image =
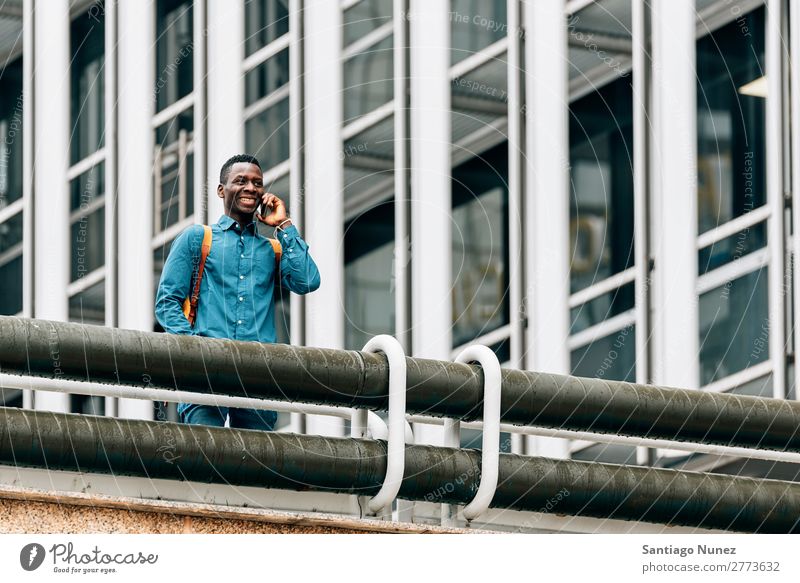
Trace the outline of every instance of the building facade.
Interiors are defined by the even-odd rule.
[[[452,360],[468,343],[488,344],[507,367],[794,400],[795,298],[792,267],[800,242],[793,234],[800,207],[794,200],[800,172],[800,12],[789,0],[150,0],[6,0],[0,11],[0,50],[4,56],[0,88],[0,313],[154,331],[154,292],[171,242],[189,224],[215,222],[223,210],[216,193],[220,165],[233,153],[250,152],[261,160],[268,189],[285,199],[322,272],[323,288],[305,298],[281,296],[275,322],[281,342],[358,350],[375,334],[394,334],[413,356]],[[563,439],[507,435],[501,442],[506,451],[592,460],[769,474],[771,467],[744,467],[749,462]],[[140,418],[175,418],[147,401],[5,389],[5,405]],[[283,429],[335,435],[347,431],[341,419],[285,414]],[[418,423],[413,429],[417,442],[442,443],[442,428]],[[480,445],[479,433],[462,432],[464,446]]]

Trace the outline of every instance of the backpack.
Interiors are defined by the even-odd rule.
[[[183,306],[183,313],[193,328],[195,322],[200,292],[200,288],[206,260],[210,252],[212,243],[212,230],[210,226],[203,225],[204,234],[201,246],[200,260],[197,273],[192,291],[190,296],[184,299]],[[282,253],[282,247],[277,239],[268,238],[271,244],[275,255],[276,269],[280,269],[280,264]]]

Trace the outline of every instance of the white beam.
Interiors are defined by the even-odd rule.
[[[342,103],[341,24],[342,13],[338,3],[327,0],[308,0],[304,6],[305,30],[305,115],[304,124],[307,131],[305,138],[305,223],[300,225],[301,233],[310,245],[311,252],[320,270],[322,285],[321,289],[306,296],[306,343],[311,346],[342,349],[344,345],[344,319],[342,315],[344,283],[343,165],[337,154],[341,151]],[[308,415],[307,430],[311,434],[344,435],[344,428],[340,421]]]
[[[663,385],[697,388],[699,383],[699,364],[698,299],[696,291],[697,257],[697,172],[695,4],[693,0],[655,0],[652,5],[653,55],[652,91],[654,102],[653,170],[655,184],[657,232],[653,245],[655,257],[654,277],[656,281],[658,299],[653,326],[658,339],[658,349],[654,355],[654,381]]]
[[[155,44],[154,20],[155,6],[153,0],[120,0],[118,7],[119,22],[125,25],[119,27],[117,112],[118,116],[118,210],[119,214],[118,231],[119,264],[118,275],[119,326],[126,329],[152,330],[154,319],[153,275],[153,253],[149,243],[153,236],[153,165],[154,131],[151,127],[156,95],[154,94]],[[153,415],[153,404],[130,399],[118,399],[118,416],[125,418],[138,418],[151,419]]]
[[[66,321],[68,317],[68,303],[66,289],[70,279],[69,187],[66,175],[69,161],[70,141],[70,20],[68,0],[36,0],[34,4],[34,60],[34,142],[35,146],[34,169],[34,212],[39,226],[34,239],[34,288],[35,318]],[[40,409],[65,412],[69,411],[69,396],[38,392],[35,396],[35,408]],[[54,370],[58,368],[57,355],[53,355]]]
[[[449,359],[452,348],[452,275],[451,222],[452,218],[450,145],[451,141],[450,106],[450,23],[447,3],[424,0],[410,0],[410,88],[411,204],[412,346],[414,357]],[[441,429],[417,425],[414,439],[418,443],[442,444],[444,436]]]
[[[525,214],[527,230],[525,241],[527,283],[525,300],[528,316],[526,369],[567,375],[570,371],[570,356],[567,346],[569,331],[569,189],[568,110],[569,102],[567,68],[568,64],[567,32],[564,0],[525,2],[524,21],[529,41],[525,46],[525,92],[528,97],[526,126],[527,175],[525,197],[527,204]],[[529,452],[554,457],[569,457],[568,441],[560,439],[537,438],[528,442]]]

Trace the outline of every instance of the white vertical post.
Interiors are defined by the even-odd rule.
[[[152,330],[154,319],[153,272],[153,253],[150,243],[153,236],[153,164],[154,134],[151,125],[156,99],[154,78],[155,62],[154,1],[149,0],[145,3],[140,0],[118,0],[118,21],[125,24],[119,28],[117,108],[118,122],[118,238],[119,260],[118,279],[119,325],[123,329]],[[118,399],[118,417],[151,419],[153,415],[152,402],[129,399]]]
[[[341,24],[342,12],[339,3],[326,0],[308,0],[304,8],[305,26],[305,115],[304,124],[308,131],[305,137],[305,182],[306,186],[305,223],[301,226],[301,233],[308,242],[321,274],[322,286],[320,290],[306,296],[306,342],[312,346],[342,349],[344,344],[344,319],[342,315],[344,281],[343,190],[343,166],[338,154],[341,150],[342,100]],[[309,415],[307,419],[307,431],[319,434],[343,435],[343,426],[341,420]]]
[[[773,398],[785,398],[786,392],[785,273],[784,197],[783,144],[783,35],[783,0],[768,0],[767,12],[765,57],[768,88],[766,106],[766,161],[767,165],[766,184],[768,204],[771,210],[768,221],[768,240],[770,248],[770,262],[768,276],[769,351],[772,364]]]
[[[194,197],[194,209],[195,223],[209,223],[209,198],[212,194],[208,188],[208,183],[204,178],[208,173],[207,140],[207,103],[206,84],[207,68],[206,47],[207,25],[206,12],[208,4],[207,0],[193,0],[193,92],[194,98],[193,121],[193,167],[195,180],[194,191],[188,195]],[[230,3],[225,1],[226,8]],[[217,187],[214,183],[214,192]]]
[[[105,21],[104,49],[105,53],[104,68],[104,137],[106,154],[105,161],[106,218],[105,223],[105,267],[106,271],[105,286],[105,326],[116,327],[118,322],[117,279],[118,266],[117,259],[118,199],[117,194],[117,121],[116,117],[117,95],[116,91],[117,83],[117,2],[110,0],[104,4],[105,14],[101,16]],[[114,397],[105,397],[105,415],[115,417],[118,413],[118,399]]]
[[[34,313],[34,279],[33,275],[34,265],[34,211],[33,180],[34,158],[34,54],[34,0],[23,0],[23,7],[23,129],[23,276],[23,317],[32,317]],[[23,393],[23,408],[33,408],[33,391],[26,389]]]
[[[245,54],[244,35],[244,0],[231,0],[226,2],[212,1],[208,3],[208,33],[206,39],[208,50],[207,123],[208,146],[207,150],[208,166],[200,176],[206,176],[207,186],[207,221],[213,224],[224,212],[222,200],[217,196],[220,168],[225,161],[233,155],[244,152],[244,73],[242,67]]]
[[[409,124],[408,72],[409,66],[407,55],[408,39],[408,0],[394,0],[393,12],[394,26],[394,60],[393,64],[394,86],[394,222],[395,234],[392,278],[393,276],[395,299],[395,336],[408,355],[412,353],[411,339],[410,256],[410,223],[409,146],[408,142]]]
[[[643,384],[649,382],[649,313],[650,307],[649,296],[649,251],[647,223],[648,219],[647,197],[648,185],[648,90],[648,57],[646,17],[644,0],[631,0],[633,65],[632,76],[633,122],[634,206],[635,290],[635,336],[636,382]],[[637,462],[647,464],[649,448],[637,447]]]
[[[452,213],[451,190],[451,139],[449,67],[450,59],[450,36],[449,3],[424,0],[410,0],[410,46],[411,204],[412,344],[414,356],[449,360],[452,349],[452,261],[451,220]],[[442,444],[442,428],[419,424],[414,429],[415,441],[419,443]]]
[[[34,4],[35,33],[34,38],[34,117],[35,121],[34,134],[35,153],[34,172],[34,210],[38,225],[34,241],[34,276],[35,318],[63,321],[68,320],[68,303],[66,288],[70,280],[71,253],[69,223],[69,189],[66,175],[69,161],[70,111],[70,20],[68,0],[36,0]],[[35,404],[37,409],[65,412],[69,410],[69,395],[41,391],[36,393]]]
[[[289,83],[290,89],[289,100],[290,118],[289,122],[290,166],[289,206],[291,215],[300,225],[304,225],[304,202],[303,177],[304,173],[303,122],[304,99],[303,86],[303,0],[289,0]],[[289,297],[290,307],[290,342],[295,345],[305,345],[305,298],[292,293]],[[301,413],[291,413],[292,432],[305,433],[306,425],[306,416]]]
[[[697,264],[697,162],[695,41],[695,5],[693,0],[655,0],[652,5],[653,48],[653,71],[652,88],[656,105],[654,109],[655,126],[653,159],[657,174],[656,181],[658,228],[654,243],[655,259],[654,275],[659,289],[654,331],[658,336],[658,351],[654,360],[654,381],[663,385],[697,389],[699,382],[698,298],[696,290]]]
[[[791,82],[791,150],[792,154],[791,171],[792,197],[793,230],[794,294],[793,328],[795,333],[794,341],[795,353],[800,342],[800,290],[800,123],[800,12],[795,5],[790,12],[791,71],[789,75]],[[798,363],[795,363],[795,400],[798,400]]]
[[[569,164],[568,135],[567,32],[564,0],[551,0],[546,2],[530,2],[525,5],[526,42],[525,46],[526,119],[527,176],[525,197],[527,204],[525,212],[527,231],[525,243],[527,283],[526,302],[529,318],[527,332],[527,369],[542,372],[568,374],[570,370],[570,355],[568,350],[570,277],[569,272]],[[569,457],[569,441],[561,439],[539,438],[528,442],[530,449],[551,457]]]

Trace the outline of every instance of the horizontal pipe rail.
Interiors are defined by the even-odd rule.
[[[0,316],[0,372],[150,387],[155,386],[198,392],[382,410],[388,407],[388,366],[384,355],[358,352],[163,334]],[[505,369],[502,374],[501,421],[516,425],[533,426],[796,452],[800,451],[800,402],[707,392]],[[482,373],[478,366],[407,357],[407,412],[473,421],[482,415]]]
[[[378,491],[386,471],[386,442],[378,441],[275,433],[14,409],[0,407],[0,464],[85,472],[297,490],[322,491],[374,496]],[[711,474],[501,454],[498,484],[491,507],[533,511],[549,510],[559,514],[638,521],[748,532],[788,533],[797,531],[800,518],[800,484]],[[480,451],[414,445],[405,446],[405,472],[398,497],[463,505],[474,497],[480,478]]]

